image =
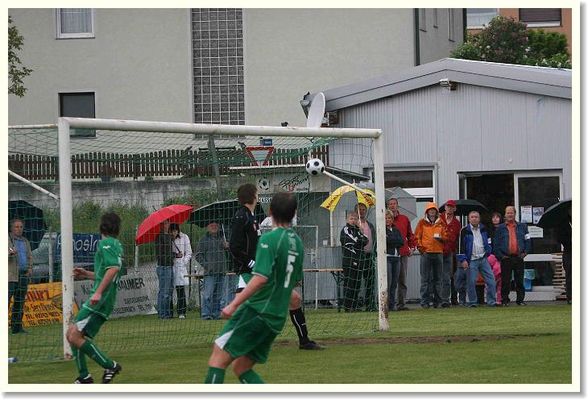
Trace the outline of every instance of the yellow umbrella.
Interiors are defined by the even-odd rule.
[[[359,204],[365,204],[368,208],[375,205],[375,193],[368,189],[363,189],[364,193],[348,185],[346,185],[338,188],[330,194],[327,198],[320,206],[332,212],[333,212],[344,194],[351,192],[355,192]]]

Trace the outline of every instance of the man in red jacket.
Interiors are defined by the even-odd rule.
[[[443,264],[441,278],[442,284],[440,296],[441,307],[446,308],[450,306],[450,296],[451,280],[456,263],[455,260],[455,256],[457,248],[457,243],[461,229],[461,224],[455,215],[456,207],[456,202],[453,200],[448,200],[445,204],[445,211],[440,216],[441,219],[446,226],[446,230],[447,238],[444,242],[443,251]]]
[[[399,212],[398,201],[396,198],[390,198],[387,203],[388,205],[388,209],[394,214],[394,225],[400,232],[404,240],[404,244],[400,249],[400,269],[398,281],[397,298],[397,310],[399,311],[408,310],[405,303],[407,290],[406,280],[407,274],[408,257],[412,255],[412,252],[416,245],[409,218]]]

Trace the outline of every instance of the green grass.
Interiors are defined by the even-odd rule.
[[[321,352],[299,351],[292,337],[276,342],[267,364],[256,366],[256,370],[268,383],[368,383],[415,384],[520,383],[571,384],[571,307],[561,304],[543,304],[524,307],[432,310],[415,310],[391,314],[389,332],[370,332],[344,337],[321,335],[321,341],[329,347]],[[206,372],[211,345],[183,345],[161,347],[158,332],[154,332],[141,349],[119,349],[110,354],[125,367],[115,383],[202,383]],[[71,383],[77,374],[72,361],[51,361],[9,364],[9,383]],[[339,321],[341,332],[351,315],[331,313],[329,323],[335,328],[334,317]],[[95,377],[101,377],[101,369],[89,359],[90,370]],[[238,383],[231,372],[227,371],[226,383]],[[318,318],[320,313],[309,313],[309,320]],[[99,335],[96,343],[109,345]],[[315,326],[309,324],[312,336]],[[195,332],[186,331],[181,334],[189,335]]]

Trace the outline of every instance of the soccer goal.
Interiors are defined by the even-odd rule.
[[[9,129],[9,171],[59,196],[59,209],[43,200],[22,180],[10,178],[9,200],[24,200],[44,210],[52,230],[46,238],[53,253],[52,277],[29,285],[29,293],[39,293],[50,285],[54,293],[50,301],[62,308],[62,320],[44,319],[35,311],[43,308],[42,299],[29,295],[24,306],[29,335],[9,337],[9,354],[25,359],[71,356],[64,331],[93,286],[91,281],[74,281],[72,271],[77,266],[92,268],[91,255],[98,239],[98,222],[102,213],[112,210],[121,215],[124,275],[120,280],[116,309],[100,335],[105,351],[120,349],[144,351],[165,346],[211,343],[224,322],[214,319],[215,309],[230,300],[237,278],[232,271],[232,262],[227,252],[211,257],[206,253],[212,240],[229,241],[231,218],[237,208],[236,189],[243,183],[254,183],[258,191],[257,220],[262,226],[273,194],[282,191],[294,192],[299,202],[295,228],[305,245],[304,278],[300,289],[311,339],[360,337],[376,330],[388,330],[384,185],[382,132],[376,129],[269,127],[72,118],[60,118],[56,127]],[[184,281],[174,283],[171,319],[161,318],[160,290],[153,237],[137,244],[137,231],[144,219],[157,210],[175,204],[193,206],[190,215],[180,223],[180,230],[190,239],[192,255],[183,274]],[[373,251],[354,267],[346,268],[340,240],[347,216],[372,190],[374,203],[368,205],[368,218],[376,228]],[[285,340],[297,340],[295,331],[288,321],[281,336]],[[322,162],[325,171],[316,171],[306,163],[316,158]],[[347,185],[352,189],[333,200],[334,191]],[[178,309],[178,297],[185,298],[185,310]],[[211,294],[209,280],[219,280]],[[44,339],[32,346],[36,334]]]

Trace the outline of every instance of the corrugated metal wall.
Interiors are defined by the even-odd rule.
[[[388,98],[340,110],[340,127],[379,128],[384,130],[385,137],[384,166],[417,165],[438,165],[437,198],[441,201],[459,196],[457,171],[518,171],[536,169],[563,169],[564,197],[571,197],[571,100],[462,84],[458,84],[457,90],[452,91],[436,85]]]

